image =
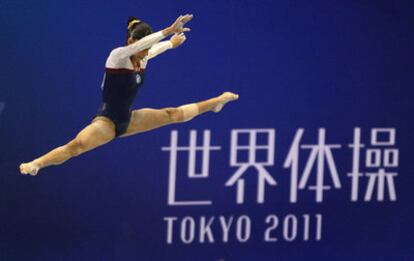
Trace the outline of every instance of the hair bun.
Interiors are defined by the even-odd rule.
[[[127,24],[128,29],[132,29],[130,28],[135,24],[139,23],[141,21],[135,17],[132,16],[128,18],[128,26]]]

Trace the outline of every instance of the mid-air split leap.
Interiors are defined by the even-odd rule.
[[[230,92],[226,92],[219,96],[201,102],[184,105],[175,108],[153,109],[147,108],[136,110],[130,110],[138,90],[144,81],[145,69],[149,60],[170,49],[180,46],[186,39],[185,32],[191,30],[183,26],[194,17],[188,14],[179,17],[172,25],[160,31],[153,33],[151,28],[148,24],[133,17],[128,19],[128,36],[127,45],[113,50],[107,59],[105,67],[105,76],[102,85],[103,95],[102,104],[97,115],[90,124],[83,129],[75,138],[65,145],[61,146],[34,160],[20,165],[20,173],[25,174],[36,175],[39,170],[48,166],[61,164],[69,159],[107,143],[117,137],[124,137],[158,128],[169,124],[188,121],[201,114],[210,111],[219,112],[227,102],[238,99],[238,95]],[[167,41],[160,41],[169,35],[173,36]]]

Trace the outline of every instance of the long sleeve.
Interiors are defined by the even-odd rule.
[[[149,50],[147,56],[141,60],[140,64],[140,68],[145,69],[149,60],[166,51],[167,50],[172,48],[172,43],[169,41],[164,41],[153,45]]]
[[[172,41],[164,41],[155,44],[151,47],[148,53],[148,59],[151,59],[164,52],[167,50],[172,48],[173,46],[171,42]]]
[[[130,45],[114,49],[110,54],[106,62],[105,67],[108,68],[124,68],[133,69],[132,65],[129,59],[129,57],[136,53],[146,49],[150,48],[161,40],[166,37],[162,34],[162,30],[158,32],[154,33],[143,38]]]
[[[115,49],[116,55],[121,59],[129,57],[136,53],[149,48],[160,41],[165,37],[161,31],[154,33],[143,38],[139,40],[132,44],[122,47]]]

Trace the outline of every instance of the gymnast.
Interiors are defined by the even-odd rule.
[[[219,96],[203,101],[174,108],[153,109],[147,108],[136,110],[130,110],[138,90],[142,86],[148,61],[169,49],[178,48],[186,39],[185,32],[190,31],[184,25],[192,19],[193,15],[186,14],[178,17],[172,25],[160,31],[153,33],[152,28],[148,24],[133,17],[128,18],[128,32],[127,45],[112,50],[106,61],[104,79],[102,85],[102,103],[96,116],[89,125],[79,132],[75,138],[66,144],[56,148],[44,155],[30,162],[20,164],[20,174],[29,174],[35,177],[40,169],[53,165],[60,165],[69,159],[107,143],[117,137],[124,137],[158,128],[170,124],[188,121],[197,116],[208,111],[219,112],[227,102],[238,99],[238,95],[230,92],[225,92]],[[168,41],[160,41],[168,36],[172,36]]]

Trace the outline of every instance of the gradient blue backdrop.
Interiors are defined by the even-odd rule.
[[[235,260],[348,259],[408,260],[414,258],[414,228],[412,151],[414,147],[412,128],[414,69],[413,5],[408,1],[273,1],[267,0],[159,1],[20,1],[0,0],[0,100],[5,106],[0,116],[0,260],[219,260]],[[100,102],[101,92],[100,87],[105,61],[111,49],[124,44],[127,16],[134,15],[148,22],[157,30],[169,25],[178,15],[187,12],[195,14],[187,40],[182,47],[162,55],[149,63],[146,82],[136,101],[136,108],[174,106],[215,96],[225,90],[231,90],[240,94],[240,101],[229,106],[220,114],[209,114],[182,125],[171,126],[130,138],[117,140],[60,166],[45,169],[35,178],[19,175],[18,165],[66,142],[94,117]],[[398,202],[349,203],[349,185],[339,191],[327,192],[324,204],[313,203],[313,194],[308,194],[309,199],[295,205],[288,203],[289,175],[281,175],[283,161],[297,128],[306,128],[308,144],[316,141],[318,127],[327,128],[328,142],[346,145],[352,141],[352,131],[355,126],[361,127],[366,137],[372,127],[392,127],[397,129],[397,146],[400,151],[400,164],[396,181]],[[236,242],[208,244],[165,244],[165,216],[208,216],[248,214],[260,220],[269,213],[281,214],[324,213],[324,232],[322,242],[301,242],[266,244],[258,237],[243,244]],[[235,128],[275,128],[277,133],[275,175],[279,185],[263,206],[257,205],[252,198],[240,207],[234,203],[235,191],[222,186],[234,170],[227,166],[230,130]],[[178,129],[183,136],[191,129],[212,129],[213,143],[223,146],[224,152],[213,157],[212,182],[192,186],[180,186],[180,194],[196,198],[210,197],[217,202],[213,207],[167,207],[168,153],[161,151],[161,147],[168,146],[171,129]],[[351,167],[350,154],[337,157],[344,182]]]

